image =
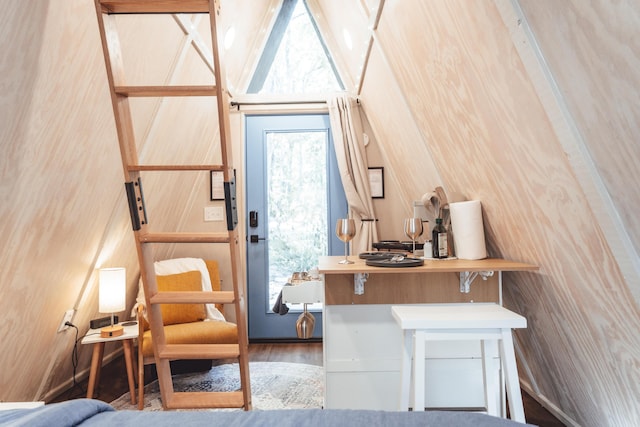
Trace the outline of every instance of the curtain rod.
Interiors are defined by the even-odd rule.
[[[282,105],[305,104],[326,104],[326,100],[316,101],[307,100],[305,101],[266,101],[262,102],[258,101],[248,102],[243,102],[231,101],[230,106],[233,107],[237,107],[239,111],[241,105]]]
[[[327,100],[312,100],[294,101],[266,101],[262,102],[258,101],[244,101],[246,102],[231,101],[230,104],[231,107],[237,107],[238,111],[240,108],[240,106],[247,105],[283,105],[306,104],[326,104]],[[356,98],[356,102],[359,104],[361,99]]]

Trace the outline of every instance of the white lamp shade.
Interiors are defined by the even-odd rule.
[[[111,313],[124,311],[126,307],[126,272],[125,268],[104,268],[99,270],[99,312],[104,313]]]

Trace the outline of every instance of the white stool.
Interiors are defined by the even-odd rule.
[[[430,304],[418,306],[405,305],[392,307],[392,314],[403,330],[404,336],[401,371],[400,410],[407,410],[409,406],[410,385],[413,385],[414,394],[413,411],[423,411],[425,399],[425,349],[426,341],[463,340],[479,340],[482,344],[483,375],[485,403],[488,414],[499,416],[495,399],[496,394],[496,386],[491,376],[487,374],[490,357],[486,357],[485,341],[498,341],[500,358],[504,374],[511,418],[516,421],[525,422],[524,412],[512,339],[512,328],[526,328],[527,322],[524,317],[493,303],[463,303],[461,304]],[[411,378],[411,360],[413,356],[413,378]],[[502,415],[507,412],[503,406]]]

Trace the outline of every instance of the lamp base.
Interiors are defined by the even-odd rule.
[[[111,326],[105,327],[101,329],[101,337],[104,338],[108,338],[115,337],[123,335],[124,330],[123,326],[119,325],[115,325]]]

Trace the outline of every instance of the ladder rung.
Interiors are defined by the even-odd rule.
[[[139,241],[142,243],[230,243],[229,235],[226,233],[175,233],[165,232],[163,233],[147,233],[139,235]]]
[[[242,408],[245,406],[242,391],[235,391],[233,392],[174,392],[169,395],[166,404],[166,409],[182,409],[191,408],[195,409],[204,408]]]
[[[203,165],[128,165],[127,168],[129,172],[136,171],[223,171],[224,167],[221,165],[208,165]]]
[[[114,91],[119,95],[134,97],[175,97],[198,96],[216,96],[216,86],[209,85],[205,86],[118,86],[114,87]]]
[[[169,303],[184,304],[200,303],[207,304],[230,304],[235,301],[234,292],[232,291],[217,291],[213,292],[201,291],[178,291],[176,292],[159,292],[151,297],[150,300],[151,304],[165,304]]]
[[[209,13],[209,1],[205,0],[100,0],[103,13],[163,13],[167,14],[178,13]]]
[[[159,358],[168,360],[185,359],[195,360],[206,359],[227,359],[240,357],[239,344],[167,344],[166,346],[159,348]]]

